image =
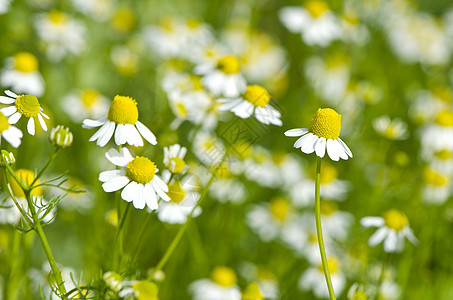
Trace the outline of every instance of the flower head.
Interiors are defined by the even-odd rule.
[[[341,158],[347,160],[350,156],[352,159],[352,153],[345,143],[339,138],[341,127],[341,115],[332,109],[330,108],[320,108],[312,118],[308,128],[304,128],[292,129],[285,132],[285,136],[301,136],[294,144],[294,148],[301,148],[301,151],[307,154],[315,152],[318,157],[324,157],[326,150],[329,156],[332,160],[337,161]]]
[[[4,138],[6,140],[15,148],[17,148],[21,143],[21,139],[23,136],[22,131],[10,124],[8,118],[2,113],[0,113],[0,136]]]
[[[59,125],[56,127],[51,129],[50,134],[50,141],[54,146],[64,148],[72,145],[73,139],[73,135],[68,128],[61,125]]]

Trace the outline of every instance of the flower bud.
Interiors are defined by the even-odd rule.
[[[4,159],[5,159],[6,163],[10,165],[14,163],[15,163],[15,158],[13,154],[12,153],[5,150],[1,150],[1,154]],[[0,160],[0,165],[3,166],[3,160]]]
[[[73,135],[68,128],[61,125],[59,125],[55,128],[52,128],[50,134],[50,141],[54,146],[64,148],[72,145],[73,139]]]

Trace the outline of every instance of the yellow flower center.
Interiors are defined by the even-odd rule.
[[[217,69],[221,71],[226,74],[235,74],[239,72],[240,70],[241,65],[239,60],[236,57],[229,55],[217,60]]]
[[[108,224],[109,224],[116,227],[117,225],[118,227],[118,214],[116,209],[114,210],[110,210],[106,213],[105,218]]]
[[[309,236],[309,240],[311,244],[312,243],[313,244],[318,242],[318,239],[316,233],[312,234]]]
[[[141,281],[135,282],[132,284],[132,288],[135,292],[135,298],[138,300],[158,300],[158,288],[156,284],[150,281],[147,281],[143,280]]]
[[[15,101],[15,105],[17,109],[20,114],[26,117],[37,117],[40,111],[40,105],[38,99],[33,95],[21,95],[17,97]]]
[[[0,113],[0,133],[1,133],[8,129],[10,125],[10,124],[7,117],[2,113]]]
[[[310,14],[313,18],[317,18],[324,14],[329,8],[328,4],[326,2],[319,0],[309,0],[311,1],[307,1],[304,6],[305,8]]]
[[[68,19],[65,13],[58,11],[50,11],[48,15],[49,20],[55,25],[63,25],[68,22]]]
[[[280,222],[282,222],[287,218],[290,208],[290,203],[284,198],[282,197],[278,197],[271,201],[270,205],[270,209],[273,217]]]
[[[328,257],[327,260],[327,265],[329,270],[331,274],[335,273],[338,271],[339,271],[340,266],[339,261],[336,257]],[[323,268],[322,264],[319,264],[318,268],[323,272]]]
[[[248,86],[247,86],[246,90],[243,96],[245,100],[251,103],[255,106],[264,107],[268,104],[271,98],[267,90],[260,86],[256,85],[250,85]]]
[[[108,118],[109,120],[118,124],[135,124],[138,119],[138,115],[137,102],[133,98],[126,96],[121,96],[117,95],[114,99],[110,106],[108,113]]]
[[[361,22],[360,21],[358,14],[355,11],[351,10],[347,10],[343,15],[344,20],[350,24],[353,25],[357,25]]]
[[[131,161],[127,165],[126,171],[126,175],[129,179],[138,183],[145,184],[152,180],[156,172],[156,165],[146,157],[137,156]]]
[[[448,178],[432,170],[428,169],[426,169],[424,175],[424,182],[427,184],[439,187],[444,186],[448,183]]]
[[[84,105],[84,106],[89,108],[92,107],[100,95],[96,90],[87,89],[82,91],[81,99]]]
[[[195,29],[199,28],[202,23],[200,20],[195,19],[191,19],[186,22],[186,25],[191,29]]]
[[[213,271],[211,276],[213,281],[217,284],[224,287],[231,287],[235,285],[236,285],[237,279],[235,272],[230,268],[226,267],[216,267]]]
[[[35,177],[35,175],[33,171],[26,169],[19,169],[15,171],[15,175],[27,186],[29,186],[33,181]],[[11,178],[10,177],[11,188],[15,197],[25,198],[25,195],[22,189],[15,179]],[[33,196],[42,196],[42,190],[39,186],[38,188],[34,188],[31,192],[32,197]],[[37,182],[39,185],[39,180]]]
[[[129,32],[135,27],[136,19],[134,14],[131,10],[123,8],[124,9],[119,9],[115,14],[112,20],[113,27],[118,31],[121,32]]]
[[[444,111],[440,111],[435,118],[435,122],[439,125],[445,127],[453,127],[453,111],[451,110],[442,110]]]
[[[332,214],[337,211],[338,211],[339,208],[337,203],[332,201],[322,201],[321,206],[321,214],[325,216],[328,216]]]
[[[339,137],[341,129],[341,115],[336,112],[331,108],[327,108],[321,109],[320,107],[312,118],[308,129],[310,132],[319,137],[323,137],[327,139],[336,139]]]
[[[198,91],[203,90],[203,86],[201,82],[201,78],[200,76],[192,75],[190,76],[190,80],[192,84],[192,89],[196,91]]]
[[[179,173],[183,170],[186,165],[185,161],[182,159],[178,157],[175,157],[171,159],[167,167],[172,173]]]
[[[287,154],[285,152],[281,151],[276,151],[272,153],[272,160],[276,165],[280,165],[285,161]]]
[[[248,284],[245,290],[242,294],[242,300],[260,300],[264,299],[264,297],[260,290],[259,285],[255,282],[251,282],[253,283]]]
[[[438,159],[446,161],[451,159],[453,155],[453,153],[449,151],[444,149],[444,150],[439,151],[435,153],[435,157],[439,158]]]
[[[176,109],[176,114],[181,117],[186,117],[187,115],[187,110],[185,106],[183,105],[185,104],[180,103],[176,103],[175,107]]]
[[[404,228],[409,224],[407,216],[403,213],[397,210],[393,209],[386,211],[383,215],[384,220],[387,227],[396,231],[400,231]]]
[[[14,66],[15,70],[25,73],[27,73],[34,72],[38,70],[38,61],[36,57],[32,54],[27,52],[19,52],[21,53],[17,53],[14,57]]]
[[[226,162],[223,162],[221,166],[218,168],[217,173],[217,177],[221,179],[225,179],[230,177],[231,176],[231,172],[229,166],[230,165]],[[212,172],[215,172],[215,166],[212,166]]]
[[[178,203],[182,202],[185,197],[186,194],[181,185],[179,180],[177,180],[169,186],[169,192],[167,193],[173,203]]]

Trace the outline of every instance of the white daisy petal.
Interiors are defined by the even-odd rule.
[[[360,224],[365,227],[380,227],[384,225],[385,223],[384,219],[380,217],[365,217],[360,220]]]
[[[129,162],[133,159],[129,151],[125,148],[121,148],[120,152],[113,148],[112,149],[111,147],[105,155],[105,156],[110,162],[117,166],[124,167],[126,167]]]
[[[348,156],[352,158],[353,156],[352,152],[351,151],[345,143],[339,138],[336,140],[338,140],[346,152]]]
[[[0,103],[5,104],[11,104],[15,102],[15,99],[9,97],[1,96],[0,97]]]
[[[140,147],[144,145],[143,139],[142,138],[136,127],[130,124],[126,124],[125,130],[126,134],[126,143],[133,146],[138,147]]]
[[[334,144],[337,149],[338,154],[341,159],[346,160],[348,159],[348,156],[345,149],[344,148],[338,140],[337,138],[335,141],[334,139]]]
[[[106,119],[104,117],[103,119],[97,120],[86,119],[84,120],[83,121],[82,127],[85,128],[90,129],[98,127],[104,125],[106,123]]]
[[[301,151],[307,154],[310,154],[314,152],[315,151],[314,146],[318,139],[319,139],[317,136],[310,133],[304,136],[305,137],[306,137],[302,143],[301,147]]]
[[[102,182],[106,182],[113,179],[113,178],[117,177],[121,175],[124,175],[124,171],[120,170],[109,170],[107,171],[101,172],[99,175],[98,180]]]
[[[161,190],[158,185],[154,181],[154,177],[153,180],[150,181],[150,183],[154,189],[155,191],[161,199],[168,202],[169,200],[170,202],[170,197]]]
[[[151,132],[151,130],[142,123],[139,121],[137,121],[135,125],[140,133],[145,139],[146,140],[153,145],[155,145],[157,144],[157,140],[155,135]]]
[[[386,237],[389,231],[387,227],[381,227],[372,235],[368,241],[368,244],[373,247],[377,245],[383,241]]]
[[[315,149],[316,155],[322,158],[323,157],[324,157],[326,150],[326,139],[322,137],[320,138],[319,138],[315,145]]]
[[[397,234],[395,230],[390,229],[384,243],[384,251],[389,252],[393,252],[397,250],[398,242]]]
[[[1,109],[0,108],[0,112],[4,114],[7,118],[8,117],[15,113],[16,111],[17,113],[17,108],[14,106],[7,106],[9,107],[5,107]]]
[[[131,202],[138,197],[138,183],[132,181],[122,190],[121,194],[121,198],[126,201],[129,202]]]
[[[8,120],[10,124],[16,124],[20,119],[22,115],[18,112],[14,113],[14,114],[10,116]]]
[[[15,132],[11,130],[11,125],[7,130],[3,131],[1,135],[7,140],[9,144],[15,148],[17,148],[21,143],[20,136],[16,134],[15,133]]]
[[[35,133],[35,125],[34,118],[32,117],[30,117],[28,122],[27,125],[27,131],[28,131],[30,135],[34,135]]]
[[[101,147],[105,146],[108,143],[112,136],[114,132],[116,126],[117,125],[113,122],[108,121],[106,124],[107,126],[106,130],[102,136],[101,135],[97,141],[97,145],[98,145]]]
[[[306,134],[299,138],[294,145],[295,148],[300,148],[304,143],[307,139],[312,139],[310,138],[314,135],[311,133],[307,133],[309,134]]]
[[[15,99],[19,96],[18,95],[9,90],[5,90],[5,94]]]
[[[160,189],[165,192],[168,192],[168,187],[166,183],[165,185],[165,183],[159,176],[155,175],[153,179],[153,181],[159,188]]]
[[[89,140],[90,142],[98,140],[101,136],[103,136],[108,129],[109,125],[109,122],[106,122],[93,134]]]
[[[126,140],[126,135],[125,124],[118,124],[115,131],[114,136],[114,140],[116,145],[121,145],[125,144]]]
[[[119,177],[115,177],[109,181],[106,182],[102,184],[102,186],[105,192],[111,192],[116,191],[122,188],[127,185],[130,181],[128,177],[124,176],[117,176]]]
[[[142,184],[137,184],[136,188],[137,188],[136,192],[136,196],[133,200],[133,204],[136,209],[143,209],[145,206],[144,192],[145,186]]]
[[[410,242],[414,244],[418,244],[418,240],[413,233],[410,227],[408,226],[407,226],[402,230],[404,234],[404,235]]]
[[[331,139],[327,139],[327,152],[329,157],[334,161],[338,161],[340,157],[339,152],[337,148],[337,144]]]
[[[41,126],[44,131],[47,131],[47,126],[42,116],[40,115],[42,114],[38,114],[38,119]]]
[[[145,186],[144,197],[146,204],[147,205],[149,209],[154,210],[158,208],[158,204],[157,197],[153,188],[151,184],[149,183],[148,182]]]

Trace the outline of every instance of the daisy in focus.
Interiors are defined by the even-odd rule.
[[[35,118],[37,118],[43,130],[47,132],[47,126],[44,120],[44,118],[50,119],[43,111],[37,98],[33,95],[26,94],[18,95],[6,89],[5,94],[9,97],[0,96],[0,103],[10,105],[1,109],[0,108],[0,112],[4,114],[7,117],[10,124],[16,124],[22,116],[29,118],[27,125],[27,130],[31,135],[35,135]]]
[[[223,104],[219,105],[219,110],[224,111],[228,110],[232,112],[237,116],[244,119],[250,117],[253,113],[258,121],[266,125],[272,124],[278,126],[282,126],[281,116],[280,112],[274,108],[269,104],[271,97],[266,89],[257,85],[248,85],[241,97],[230,99],[219,99],[218,101]]]
[[[317,45],[322,47],[326,47],[335,40],[341,38],[342,34],[341,26],[336,17],[329,8],[329,6],[327,2],[320,0],[309,0],[301,7],[295,6],[282,8],[279,13],[279,18],[288,30],[294,33],[300,33],[304,42],[308,45],[312,46]]]
[[[215,96],[222,96],[230,98],[237,97],[241,94],[244,93],[247,87],[245,78],[241,73],[241,63],[238,58],[231,55],[227,55],[213,63],[212,62],[200,65],[195,68],[195,73],[204,76],[201,80],[202,84]]]
[[[23,135],[22,131],[17,128],[9,123],[8,118],[2,113],[0,113],[0,136],[4,138],[9,144],[15,148],[17,148],[21,143],[21,139]],[[0,139],[0,144],[1,142],[1,137]]]
[[[137,102],[131,97],[116,95],[109,108],[108,116],[98,120],[84,119],[82,128],[93,129],[91,128],[101,127],[90,139],[89,141],[97,141],[97,145],[101,147],[105,146],[114,134],[115,143],[118,145],[128,144],[132,146],[140,147],[144,145],[142,135],[151,145],[156,145],[157,141],[155,135],[142,123],[138,119],[139,112],[138,114]]]
[[[404,242],[406,238],[413,244],[419,243],[409,226],[409,222],[407,216],[403,213],[394,209],[392,209],[385,212],[382,217],[363,217],[360,222],[363,227],[378,227],[379,229],[372,235],[368,241],[368,244],[373,247],[384,241],[384,252],[401,252],[404,248]]]
[[[302,128],[292,129],[285,132],[285,135],[291,137],[296,137],[301,136],[294,144],[294,148],[300,148],[303,153],[310,154],[315,152],[317,156],[323,158],[327,150],[328,155],[332,160],[337,161],[341,158],[347,160],[350,156],[352,159],[352,153],[348,147],[339,137],[341,129],[341,115],[330,108],[320,108],[312,118],[308,128]]]
[[[238,286],[237,285],[237,277],[235,272],[231,269],[227,267],[219,267],[221,266],[215,268],[212,272],[211,279],[201,279],[196,281],[191,284],[189,288],[193,295],[193,300],[241,300],[241,294]]]
[[[44,81],[38,69],[39,65],[37,58],[33,54],[26,52],[20,52],[6,59],[6,65],[1,74],[0,81],[3,86],[7,86],[16,91],[23,93],[29,93],[40,97],[44,92]]]
[[[145,157],[137,156],[134,158],[127,148],[121,148],[120,152],[112,148],[106,154],[106,158],[114,165],[121,168],[118,170],[111,170],[100,173],[99,180],[104,183],[102,186],[105,192],[113,192],[122,189],[121,198],[128,202],[133,202],[134,207],[138,209],[143,209],[146,205],[149,209],[153,210],[158,208],[158,199],[160,198],[168,202],[171,198],[166,194],[168,191],[168,186],[157,174],[158,170],[154,162]]]

